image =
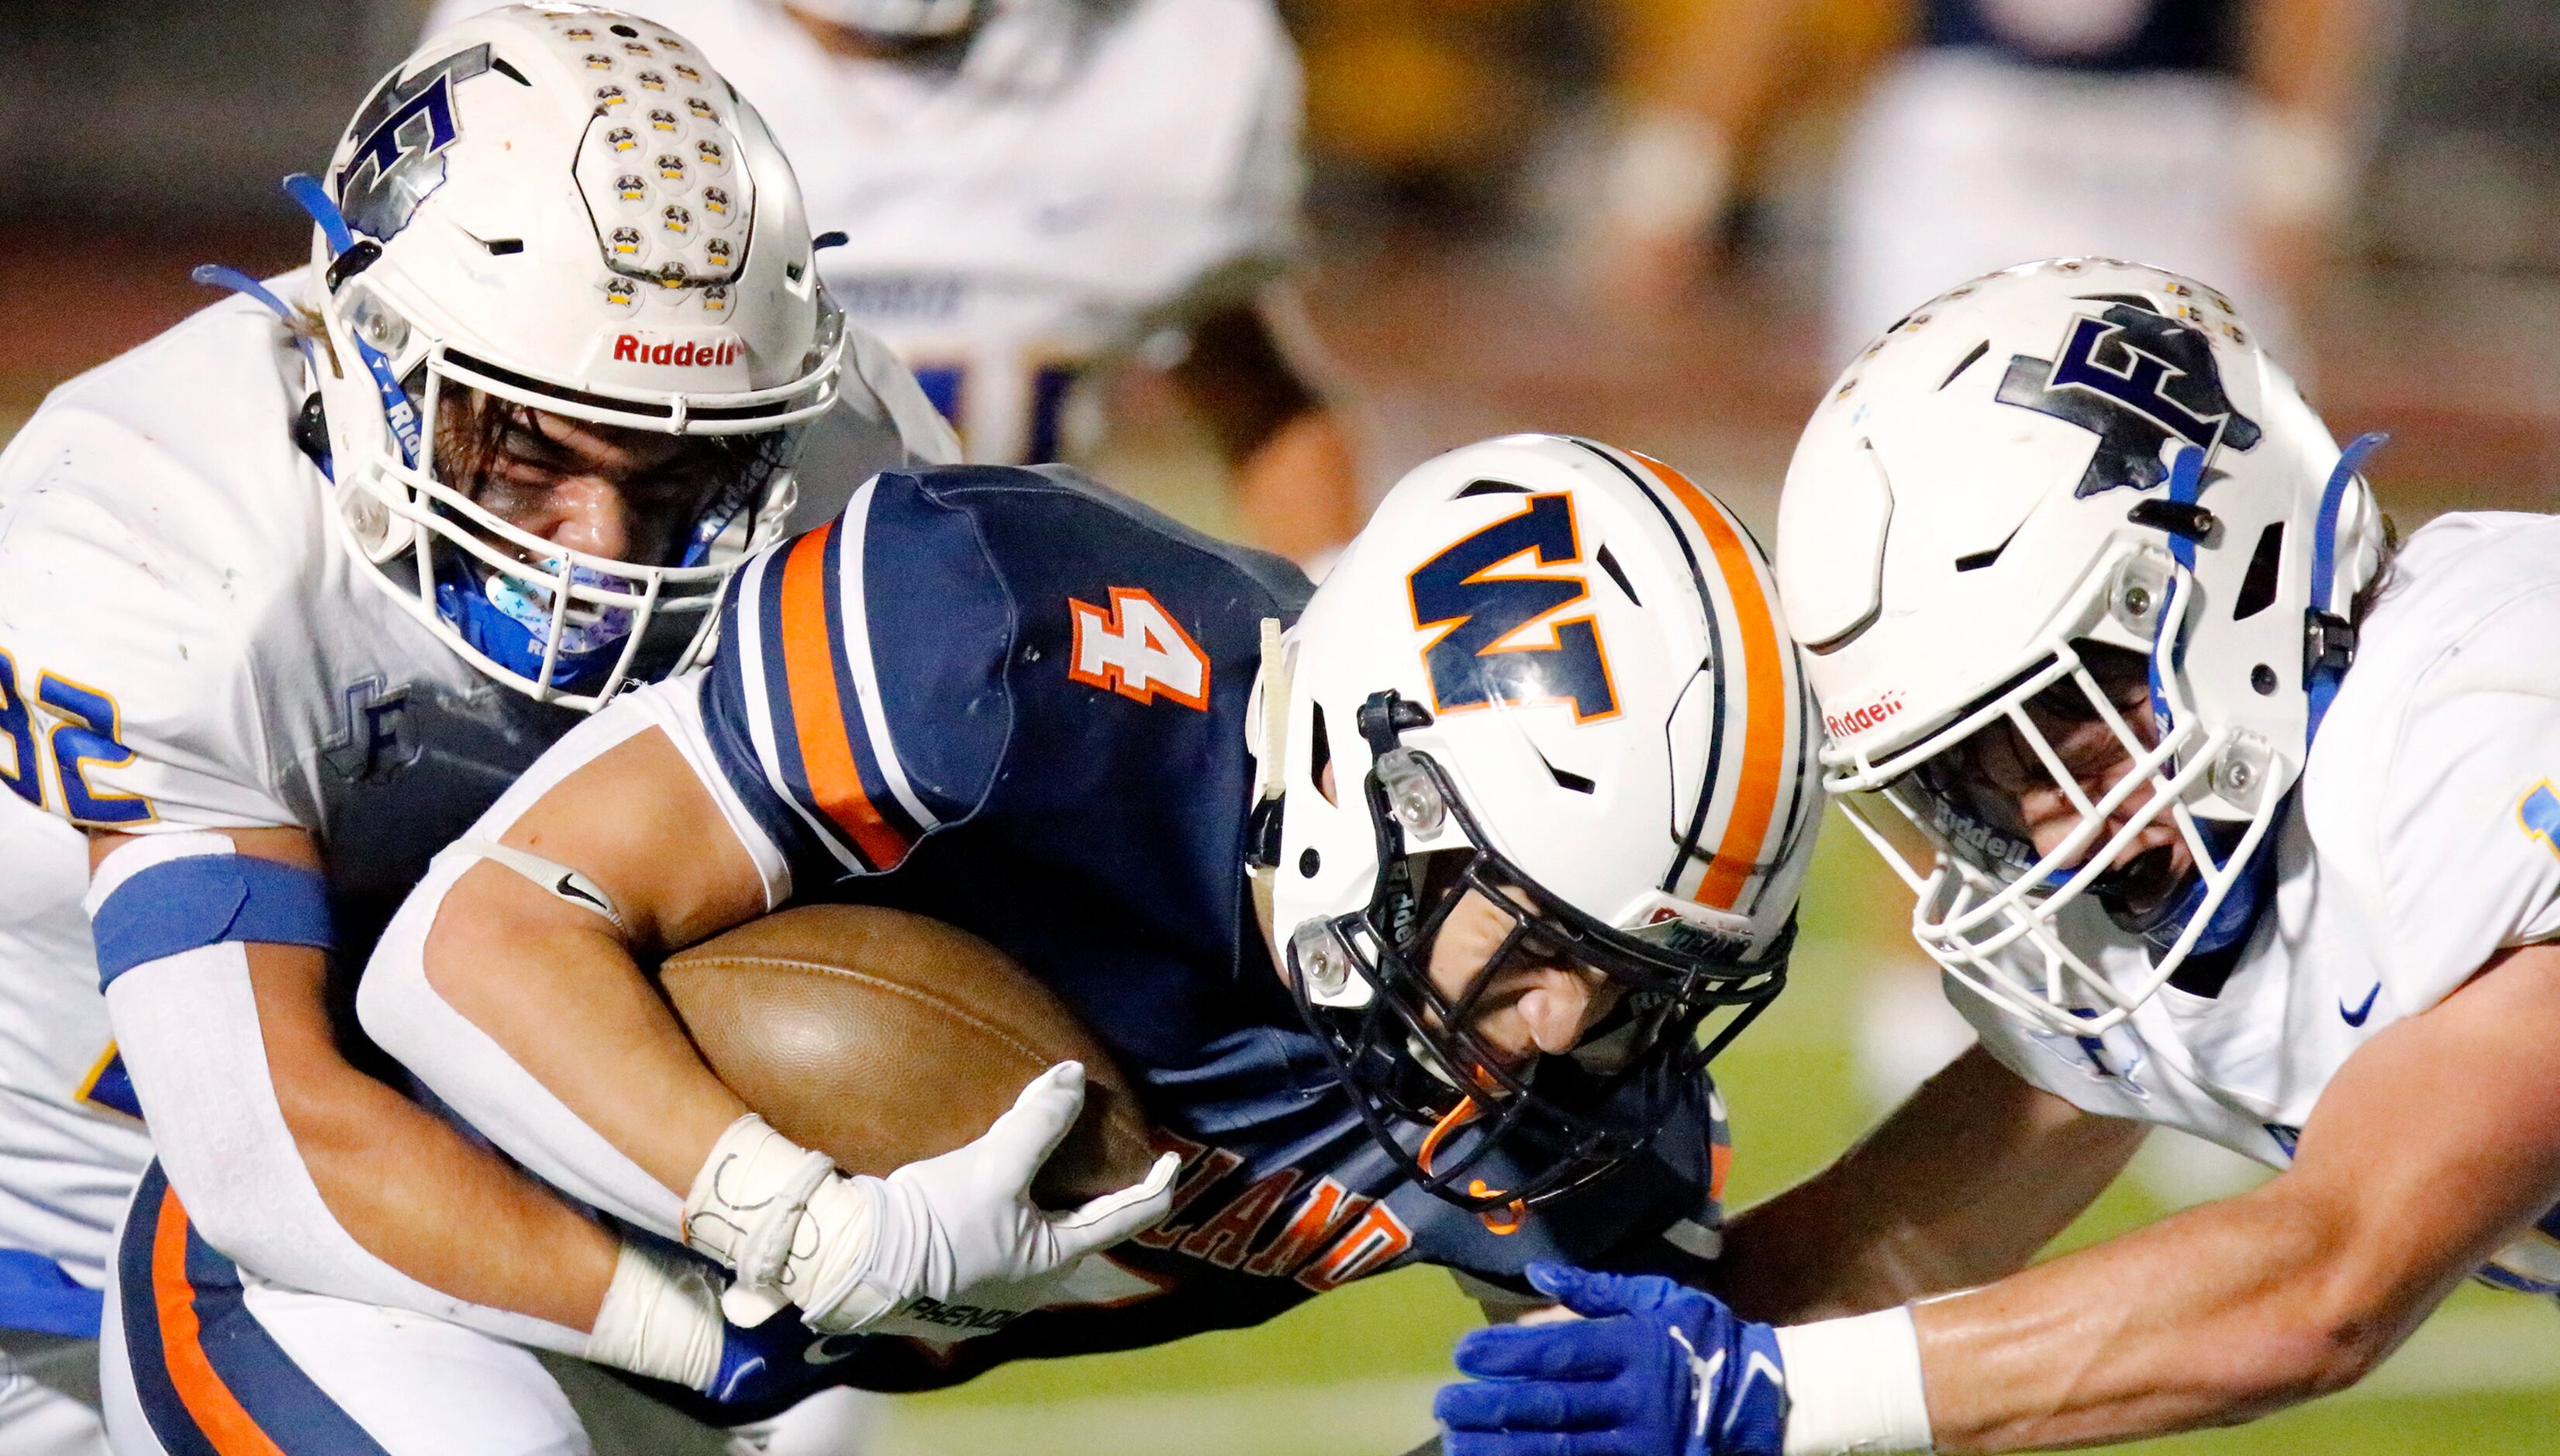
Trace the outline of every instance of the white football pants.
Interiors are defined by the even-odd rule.
[[[123,1228],[107,1294],[99,1372],[108,1445],[119,1456],[227,1456],[273,1451],[289,1456],[855,1456],[882,1397],[835,1391],[735,1437],[677,1412],[594,1367],[533,1352],[427,1315],[295,1291],[243,1271],[198,1236],[156,1165],[144,1177]]]

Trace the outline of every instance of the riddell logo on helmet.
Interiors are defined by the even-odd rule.
[[[709,368],[734,364],[741,355],[741,346],[733,340],[716,342],[655,340],[639,334],[624,332],[616,336],[612,352],[613,361],[679,368]]]
[[[1902,711],[1903,699],[1898,689],[1886,693],[1871,703],[1841,713],[1825,715],[1826,729],[1836,737],[1848,737],[1879,726]]]

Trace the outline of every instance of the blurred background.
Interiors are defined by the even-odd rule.
[[[1368,496],[1433,452],[1510,428],[1580,431],[1666,458],[1719,491],[1765,534],[1796,428],[1839,366],[1901,312],[1990,266],[2060,251],[2117,252],[2195,272],[2230,294],[2302,379],[2336,433],[2393,432],[2375,478],[2404,532],[2442,509],[2560,507],[2560,7],[2531,0],[1283,0],[1305,70],[1306,204],[1291,296],[1265,303],[1296,368],[1334,404]],[[363,91],[414,41],[424,8],[411,0],[270,0],[252,7],[96,0],[77,7],[0,4],[0,440],[59,383],[211,302],[186,271],[209,258],[269,272],[293,265],[308,245],[274,179],[320,165]],[[1266,1328],[1140,1354],[1018,1368],[900,1406],[884,1440],[890,1452],[1394,1452],[1427,1434],[1427,1397],[1472,1310],[1438,1274],[1419,1270],[1359,1284]],[[1810,890],[1795,987],[1719,1065],[1736,1121],[1735,1202],[1748,1203],[1819,1167],[1961,1044],[1900,936],[1906,897],[1846,832],[1830,834]],[[2355,1391],[2249,1428],[2156,1444],[2176,1452],[2550,1452],[2560,1446],[2560,1311],[2480,1290],[2462,1294],[2383,1375]],[[1224,453],[1169,374],[1140,365],[1111,373],[1077,453],[1098,476],[1212,531],[1241,535]],[[2246,1184],[2250,1174],[2193,1147],[2155,1147],[2064,1247]]]

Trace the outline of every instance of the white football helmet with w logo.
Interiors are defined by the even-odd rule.
[[[1848,368],[1806,427],[1782,499],[1778,562],[1782,592],[1829,729],[1826,787],[1841,795],[1880,790],[1915,823],[1935,862],[1914,861],[1851,804],[1851,815],[1918,893],[1914,935],[1947,972],[2010,1014],[2069,1036],[2099,1032],[2128,1016],[2193,956],[2236,945],[2253,920],[2269,837],[2352,645],[2351,600],[2378,568],[2383,527],[2368,490],[2308,405],[2224,297],[2196,281],[2113,259],[2064,259],[2018,266],[1957,288],[1901,321]],[[2047,847],[1986,809],[1959,765],[2003,731],[1999,751],[2022,794],[2061,795],[2065,828]],[[2110,982],[2061,924],[2085,896],[2153,945],[2151,972],[2130,985]],[[2050,728],[2074,722],[2129,769],[2093,792]],[[2193,867],[2163,884],[2161,866]]]
[[[477,667],[534,696],[593,708],[635,672],[654,623],[678,645],[656,673],[689,663],[709,640],[715,600],[734,562],[778,526],[789,505],[794,432],[834,404],[849,349],[841,317],[820,291],[797,183],[760,119],[691,45],[661,26],[616,11],[564,5],[496,9],[439,32],[380,84],[345,132],[323,182],[295,179],[295,195],[315,216],[314,264],[330,350],[315,361],[344,535],[365,573]],[[438,471],[439,410],[456,391],[471,391],[572,420],[666,434],[730,438],[725,477],[666,561],[626,562],[559,548],[484,509]]]
[[[1392,489],[1266,662],[1260,685],[1262,813],[1256,824],[1284,968],[1383,1144],[1393,1123],[1441,1117],[1464,1095],[1488,1096],[1511,1126],[1539,1124],[1577,1150],[1542,1187],[1477,1195],[1476,1207],[1562,1193],[1642,1146],[1640,1130],[1607,1127],[1559,1104],[1578,1075],[1594,1087],[1712,1053],[1695,1041],[1701,1020],[1716,1007],[1758,1008],[1782,986],[1795,903],[1819,820],[1808,698],[1761,553],[1726,508],[1665,464],[1586,440],[1522,434],[1461,448],[1417,467]],[[1467,998],[1436,994],[1419,966],[1440,916],[1470,888],[1519,921],[1511,940],[1563,955],[1627,988],[1620,1011],[1560,1066],[1514,1074],[1468,1046]],[[1432,1191],[1459,1202],[1464,1160],[1415,1172]]]

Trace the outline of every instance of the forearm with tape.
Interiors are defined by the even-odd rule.
[[[582,1354],[587,1360],[701,1390],[708,1387],[718,1368],[724,1335],[720,1282],[708,1267],[682,1256],[626,1242]]]
[[[284,1120],[268,1065],[246,954],[249,943],[327,947],[330,939],[325,884],[317,871],[241,856],[228,835],[198,831],[131,840],[99,864],[87,899],[111,1024],[151,1130],[154,1146],[193,1222],[207,1240],[251,1272],[301,1290],[419,1311],[520,1343],[575,1354],[588,1342],[581,1331],[458,1300],[402,1273],[364,1247],[329,1212]]]
[[[1776,1329],[1789,1400],[1783,1456],[1842,1456],[1846,1453],[1927,1453],[1933,1442],[1915,1327],[1909,1307],[1898,1307],[1866,1315]]]

